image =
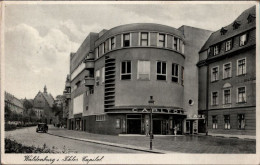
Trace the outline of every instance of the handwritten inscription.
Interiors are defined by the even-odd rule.
[[[88,164],[92,162],[101,162],[104,158],[104,156],[92,156],[94,157],[86,156],[81,157],[77,156],[66,156],[63,158],[62,159],[49,156],[39,156],[29,155],[25,155],[24,157],[24,161],[27,162],[43,162],[47,164],[52,164],[56,162],[74,162],[72,163],[79,162],[84,162],[84,164]]]

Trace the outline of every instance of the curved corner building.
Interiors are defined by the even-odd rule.
[[[171,134],[198,133],[198,121],[204,117],[198,115],[198,71],[196,64],[199,59],[198,52],[209,36],[210,32],[206,30],[185,26],[176,29],[165,25],[146,23],[138,23],[119,26],[108,30],[103,30],[99,33],[90,33],[80,47],[76,53],[71,53],[70,62],[70,79],[67,87],[69,115],[68,128],[95,133],[110,134],[148,134],[151,120],[150,112],[151,106],[153,110],[152,121],[152,129],[154,134]],[[154,104],[149,104],[150,96],[153,96]]]

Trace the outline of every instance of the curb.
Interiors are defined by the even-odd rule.
[[[119,144],[107,142],[101,141],[92,140],[88,139],[79,138],[67,136],[63,136],[50,133],[47,133],[47,134],[55,136],[69,139],[82,141],[87,142],[98,144],[109,146],[111,146],[121,148],[129,149],[133,150],[146,152],[158,154],[163,154],[167,152],[168,151],[156,150],[150,150],[139,147],[134,146],[130,145]]]

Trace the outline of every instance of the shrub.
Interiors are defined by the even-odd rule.
[[[6,122],[5,127],[5,131],[15,130],[17,128],[15,124],[7,124]]]

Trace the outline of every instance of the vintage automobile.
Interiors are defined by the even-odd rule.
[[[36,132],[42,132],[47,133],[48,131],[48,127],[46,123],[40,123],[37,125]]]

